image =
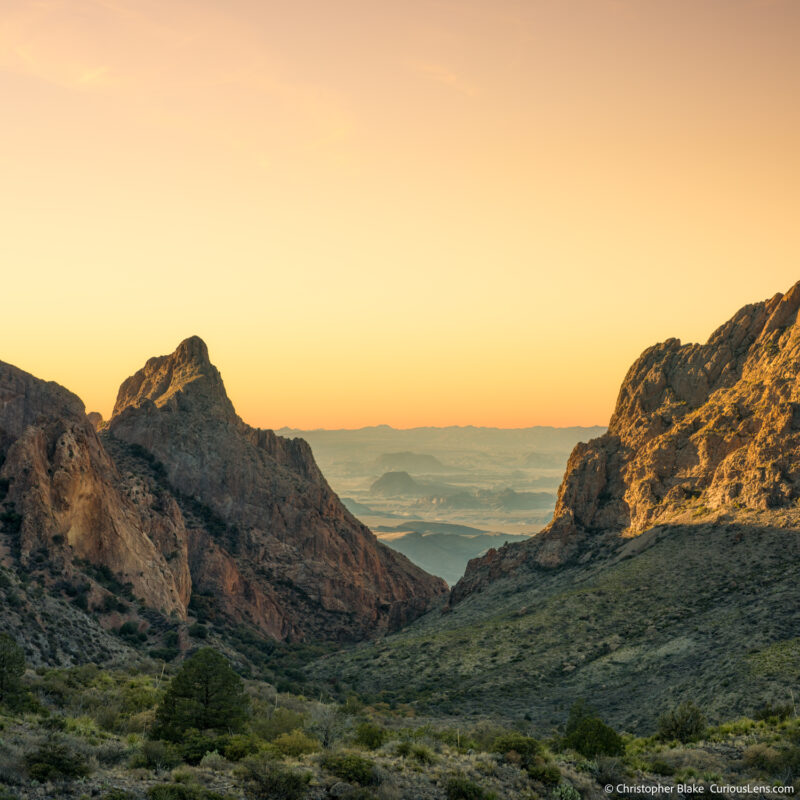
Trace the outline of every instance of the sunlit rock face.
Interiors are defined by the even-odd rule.
[[[607,434],[573,449],[559,492],[553,521],[528,543],[510,545],[473,562],[452,594],[455,602],[494,578],[513,572],[524,564],[552,568],[604,546],[616,538],[636,536],[656,524],[709,518],[711,514],[742,515],[794,507],[800,495],[800,326],[797,319],[800,306],[800,283],[787,293],[745,307],[712,334],[707,343],[682,345],[675,338],[649,348],[634,363],[623,382]]]

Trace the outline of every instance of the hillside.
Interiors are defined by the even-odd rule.
[[[545,725],[579,697],[590,699],[610,720],[643,731],[652,730],[657,715],[677,699],[697,699],[719,718],[750,710],[766,700],[784,701],[799,676],[800,652],[796,638],[800,592],[796,579],[800,546],[798,423],[800,344],[800,284],[787,293],[742,309],[703,345],[682,345],[674,339],[646,350],[627,374],[607,434],[574,448],[560,489],[554,519],[541,533],[521,544],[510,544],[474,560],[441,609],[433,611],[401,633],[372,645],[332,656],[312,667],[317,676],[333,671],[356,687],[399,698],[417,695],[430,708],[466,714],[498,707]],[[398,688],[397,676],[412,662],[416,667]]]

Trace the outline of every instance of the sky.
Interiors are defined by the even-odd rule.
[[[741,306],[787,290],[800,276],[800,2],[791,0],[228,0],[6,0],[0,6],[0,359],[66,386],[107,417],[120,383],[149,357],[170,352],[189,334],[204,337],[240,415],[251,424],[276,428],[445,425],[606,425],[626,370],[644,348],[670,337],[702,342]]]

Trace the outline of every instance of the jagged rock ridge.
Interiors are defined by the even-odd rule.
[[[524,544],[509,545],[472,562],[450,597],[454,604],[493,579],[512,573],[524,565],[553,568],[660,524],[695,520],[722,513],[731,517],[748,512],[794,506],[800,494],[800,415],[800,326],[797,321],[800,293],[800,282],[787,293],[743,308],[713,334],[705,345],[687,344],[672,339],[647,349],[632,366],[623,382],[607,434],[573,449],[559,492],[553,520],[540,534]]]
[[[154,358],[121,386],[112,419],[103,424],[98,415],[86,416],[81,400],[60,386],[40,380],[9,365],[0,364],[0,501],[3,532],[0,560],[8,564],[49,562],[52,574],[73,575],[85,562],[107,568],[148,606],[185,618],[192,598],[231,623],[241,623],[277,638],[359,638],[396,627],[422,613],[446,585],[384,546],[346,511],[319,471],[307,443],[249,427],[238,418],[203,341],[194,336],[182,342],[172,355]]]

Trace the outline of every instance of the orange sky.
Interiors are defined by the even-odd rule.
[[[800,276],[800,7],[798,0],[291,0],[5,0],[0,6],[0,261],[2,269],[1,358],[77,391],[90,408],[109,413],[119,382],[152,355],[166,353],[190,333],[205,337],[241,416],[261,426],[465,425],[606,424],[626,368],[646,346],[670,336],[702,341],[741,305],[788,289]]]

